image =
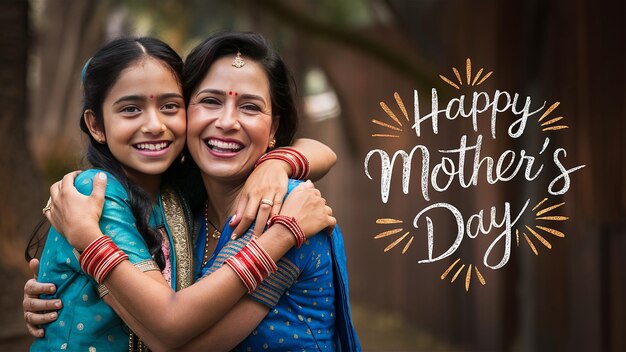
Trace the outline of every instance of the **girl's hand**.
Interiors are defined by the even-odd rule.
[[[37,277],[39,262],[37,259],[33,259],[29,262],[29,266],[33,272],[34,278],[28,280],[24,287],[24,295],[23,304],[24,318],[28,331],[33,337],[40,338],[44,336],[44,329],[40,328],[39,325],[46,324],[55,321],[58,315],[56,311],[62,307],[61,301],[57,299],[40,299],[38,295],[45,294],[51,294],[56,291],[56,287],[52,284],[46,284],[37,282]]]
[[[306,238],[310,238],[323,229],[332,230],[336,224],[336,220],[332,215],[332,209],[326,205],[326,200],[322,198],[321,194],[313,185],[311,181],[307,181],[294,188],[285,201],[280,214],[285,216],[294,217],[306,236]]]
[[[54,228],[65,237],[74,248],[80,251],[84,250],[87,246],[101,235],[99,227],[99,222],[102,212],[106,187],[106,174],[101,172],[94,176],[92,194],[88,196],[81,194],[74,186],[74,181],[76,177],[80,172],[73,172],[64,176],[62,180],[52,185],[50,189],[52,201],[52,207],[44,213]]]
[[[286,162],[278,160],[268,160],[257,167],[247,179],[236,201],[236,211],[229,225],[232,227],[236,226],[233,232],[233,237],[239,237],[245,233],[255,219],[257,224],[254,229],[254,236],[260,236],[264,229],[265,225],[270,217],[279,214],[282,206],[283,200],[288,188],[288,180],[291,170],[289,166]]]

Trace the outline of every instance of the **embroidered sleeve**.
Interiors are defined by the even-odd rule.
[[[280,298],[285,292],[297,279],[300,273],[299,268],[288,259],[282,257],[277,264],[277,272],[271,275],[260,284],[255,291],[250,294],[249,297],[271,309],[277,304]]]

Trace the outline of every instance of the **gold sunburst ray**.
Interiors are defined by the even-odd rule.
[[[477,85],[481,85],[485,81],[492,75],[493,71],[491,71],[487,73],[477,84]]]
[[[466,63],[466,72],[467,84],[469,85],[471,81],[471,75],[472,71],[471,66],[471,62],[470,58],[467,58]]]
[[[555,229],[543,226],[537,225],[536,224],[536,228],[540,229],[555,236],[563,238],[565,237],[565,234],[562,232]]]
[[[371,122],[377,125],[388,128],[395,131],[401,132],[403,131],[402,129],[392,125],[386,123],[375,119],[372,119]]]
[[[456,279],[460,273],[465,267],[467,265],[463,264],[462,265],[458,270],[457,270],[455,274],[451,280],[451,283],[453,283]]]
[[[382,232],[373,237],[375,238],[373,239],[378,239],[393,235],[402,231],[403,231],[403,228],[397,228],[395,229],[394,229]]]
[[[548,198],[546,197],[534,206],[531,211],[535,211],[535,209],[536,209],[542,205],[542,204],[548,200]]]
[[[370,136],[375,137],[382,137],[395,138],[399,138],[399,136],[398,135],[386,134],[373,134]]]
[[[451,264],[444,272],[441,276],[441,280],[444,280],[457,263],[460,261],[460,258],[459,258]]]
[[[393,111],[391,111],[391,110],[386,103],[381,101],[380,104],[381,107],[389,117],[393,120],[401,127],[402,127],[402,124]]]
[[[563,216],[545,216],[543,217],[537,217],[537,220],[541,220],[556,221],[564,221],[569,219],[569,217]]]
[[[384,250],[384,252],[386,252],[393,248],[403,240],[409,235],[409,234],[408,230],[406,233],[397,239],[387,246]]]
[[[476,83],[481,75],[483,71],[483,68],[481,68],[477,73],[471,85],[474,86],[476,85]]]
[[[561,116],[558,116],[560,117],[557,117],[542,123],[541,126],[545,126],[553,124],[563,119],[565,117]]]
[[[463,85],[463,81],[462,80],[459,72],[457,68],[456,67],[452,67],[453,72],[455,75],[459,83],[459,85]]]
[[[552,246],[546,239],[533,229],[527,225],[525,226],[532,235],[540,241],[543,245],[549,249],[553,248],[552,247]]]
[[[541,130],[543,131],[547,131],[560,130],[569,128],[569,126],[565,125],[559,125],[557,126],[546,127]]]
[[[516,238],[516,246],[519,247],[519,231],[517,228],[515,232]]]
[[[523,233],[524,236],[529,246],[536,256],[537,254],[538,256],[538,252],[536,248],[530,239],[526,234],[527,233]]]
[[[478,267],[476,266],[474,267],[475,271],[475,272],[478,278],[480,283],[485,286],[486,282],[483,276],[478,269]]]
[[[538,120],[538,122],[540,122],[546,117],[555,109],[560,105],[560,102],[556,101],[558,102],[553,103],[543,114]]]
[[[450,85],[456,89],[459,90],[460,88],[457,84],[453,82],[446,77],[442,75],[439,75],[439,76],[442,80]]]
[[[402,251],[402,254],[405,254],[413,242],[414,238],[414,236],[411,236],[411,237],[407,242],[405,246]]]
[[[466,276],[465,284],[466,292],[470,291],[469,290],[470,285],[471,281],[472,268],[472,264],[470,264],[467,271]]]
[[[403,223],[403,221],[399,219],[389,218],[380,218],[376,220],[376,224],[394,224]]]
[[[402,112],[405,117],[405,118],[409,123],[409,118],[408,113],[404,104],[398,92],[394,92],[394,99],[395,99],[398,106]]]
[[[566,203],[564,202],[561,203],[546,207],[547,208],[542,209],[536,213],[536,216],[540,216],[549,212],[560,207]]]

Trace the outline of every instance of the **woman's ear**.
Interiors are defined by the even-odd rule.
[[[274,144],[276,143],[275,136],[279,126],[279,122],[280,120],[279,116],[276,116],[276,117],[272,119],[272,124],[270,132],[270,141],[273,141],[273,145]],[[270,147],[271,150],[274,146],[272,145]]]
[[[98,143],[102,144],[106,143],[106,137],[102,126],[97,123],[95,114],[92,109],[88,109],[84,111],[83,118],[89,131],[92,136]]]

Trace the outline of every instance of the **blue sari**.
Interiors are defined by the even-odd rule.
[[[240,351],[275,350],[354,351],[361,350],[351,319],[345,253],[343,241],[339,228],[336,226],[331,237],[322,231],[310,239],[300,248],[293,248],[277,263],[278,271],[263,282],[249,297],[269,307],[269,313],[259,325],[235,350]],[[226,225],[214,254],[203,269],[196,265],[197,276],[202,277],[210,274],[219,268],[227,258],[235,254],[252,238],[252,228],[243,236],[236,240],[230,240],[232,230]],[[196,259],[202,260],[205,237],[203,222],[196,243]],[[290,180],[287,195],[300,181]]]

